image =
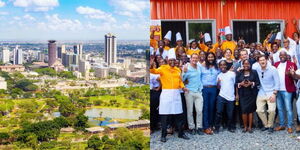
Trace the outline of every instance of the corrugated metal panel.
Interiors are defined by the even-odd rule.
[[[151,19],[216,19],[216,25],[217,29],[225,26],[230,25],[232,19],[279,19],[288,20],[289,22],[287,29],[288,36],[291,36],[295,29],[291,22],[293,18],[300,19],[300,1],[294,0],[287,0],[283,1],[277,0],[150,0],[151,14]]]

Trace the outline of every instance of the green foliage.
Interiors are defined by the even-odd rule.
[[[76,108],[74,104],[72,102],[68,101],[64,101],[60,103],[59,108],[59,112],[60,112],[62,116],[67,117],[68,117],[75,114],[76,112]]]
[[[142,109],[142,114],[139,119],[146,119],[150,120],[150,113],[149,109]]]
[[[88,144],[88,148],[91,148],[95,150],[99,150],[101,145],[103,145],[102,141],[100,139],[97,135],[93,135],[90,139],[89,137],[87,144]]]
[[[149,138],[148,138],[144,136],[142,131],[138,130],[134,130],[132,131],[126,128],[120,128],[116,130],[114,139],[110,139],[108,136],[104,136],[100,139],[97,135],[93,135],[88,141],[88,148],[95,149],[95,150],[106,149],[132,149],[139,150],[146,149],[150,149]]]
[[[30,100],[32,101],[23,101],[19,103],[18,102],[18,107],[23,110],[25,110],[25,112],[30,113],[36,112],[36,111],[38,107],[38,103],[34,100]]]
[[[84,131],[86,127],[87,129],[88,126],[88,122],[87,124],[88,118],[86,115],[85,117],[83,113],[80,113],[80,114],[76,116],[76,120],[74,125],[77,130],[81,130]]]
[[[76,79],[76,76],[74,75],[73,74],[71,71],[64,71],[57,73],[57,76],[63,78],[72,79]]]
[[[36,72],[40,75],[48,75],[52,77],[57,75],[55,74],[57,74],[55,70],[51,68],[38,68],[40,69],[36,69],[35,72]]]
[[[37,85],[34,85],[33,82],[27,79],[22,79],[18,81],[17,81],[15,85],[15,87],[23,90],[24,91],[33,91],[37,90],[38,86],[37,88]]]
[[[39,149],[42,150],[46,150],[56,148],[54,147],[58,144],[57,143],[56,141],[51,141],[49,142],[43,142],[39,145]]]
[[[52,121],[43,121],[35,123],[34,123],[29,126],[27,126],[23,129],[24,133],[32,133],[36,135],[38,140],[41,141],[49,141],[51,139],[57,138],[60,132],[60,128],[58,124],[56,122]]]
[[[65,118],[66,117],[61,116],[56,118],[53,120],[56,124],[58,124],[60,128],[62,128],[67,127],[73,125],[69,122],[70,121]]]
[[[0,144],[5,144],[6,142],[10,137],[8,133],[4,132],[0,132]]]

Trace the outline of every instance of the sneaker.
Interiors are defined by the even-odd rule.
[[[197,129],[197,134],[200,135],[204,135],[203,131],[201,130],[203,129]]]
[[[268,130],[268,133],[273,133],[274,129],[273,131],[273,128],[270,127]]]
[[[196,130],[194,129],[190,129],[189,132],[190,134],[195,135],[196,134]]]
[[[203,132],[209,135],[212,135],[213,133],[211,129],[209,127],[207,130],[206,128]]]
[[[161,137],[161,142],[165,143],[166,141],[166,137]]]
[[[263,127],[262,126],[261,131],[265,131],[270,129],[269,128]]]
[[[184,134],[182,134],[182,135],[177,137],[187,140],[191,139],[190,138]]]

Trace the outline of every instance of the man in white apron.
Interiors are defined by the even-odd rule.
[[[182,81],[181,76],[181,70],[175,66],[176,57],[174,48],[173,48],[169,50],[168,57],[168,61],[169,65],[165,65],[156,69],[152,67],[154,63],[155,62],[151,61],[150,72],[154,74],[160,74],[160,76],[162,87],[162,91],[160,97],[159,110],[159,114],[161,118],[162,130],[161,142],[166,142],[167,130],[167,118],[173,116],[175,119],[175,123],[178,129],[178,137],[181,138],[188,140],[189,139],[183,132],[182,128],[183,122],[183,118],[182,114],[183,114],[181,97],[180,93],[180,89],[186,90]]]

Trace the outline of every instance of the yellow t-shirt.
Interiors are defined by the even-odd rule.
[[[169,46],[166,46],[165,45],[164,50],[168,51],[170,48]]]
[[[199,49],[194,50],[192,49],[188,49],[186,52],[186,54],[191,56],[191,55],[195,53],[199,55],[200,51]]]
[[[158,41],[154,39],[150,39],[150,46],[154,48],[158,48]]]
[[[181,70],[179,68],[175,67],[171,67],[168,65],[164,65],[156,69],[150,69],[150,73],[156,74],[160,74],[160,80],[162,85],[162,89],[177,89],[184,88],[184,85],[181,78]]]

